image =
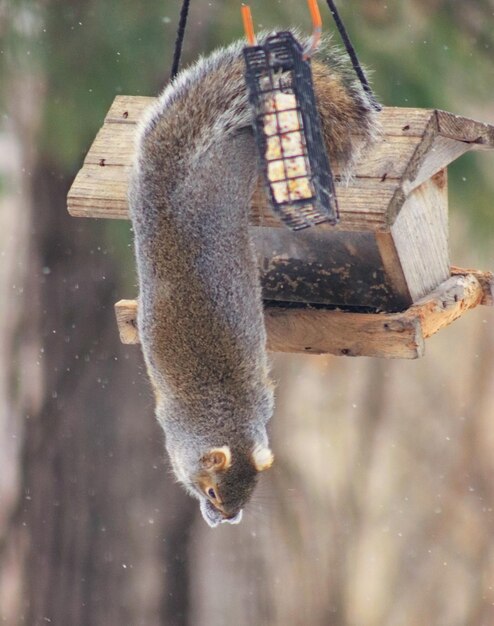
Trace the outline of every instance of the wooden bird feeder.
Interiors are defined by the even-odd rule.
[[[494,127],[438,110],[387,107],[381,112],[382,136],[357,166],[353,182],[335,186],[341,216],[337,226],[320,225],[297,233],[290,232],[268,208],[261,182],[252,202],[251,223],[259,258],[269,350],[285,352],[329,353],[339,355],[415,358],[424,354],[424,340],[478,304],[492,305],[494,300],[494,282],[492,273],[451,268],[448,246],[447,165],[471,149],[494,149]],[[128,219],[127,184],[134,148],[134,135],[137,123],[154,98],[117,96],[69,192],[68,211],[74,217]],[[122,300],[115,305],[121,340],[125,343],[138,343],[135,300]]]

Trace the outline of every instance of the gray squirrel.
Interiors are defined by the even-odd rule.
[[[254,248],[248,230],[250,204],[260,173],[244,77],[243,41],[215,52],[179,74],[163,92],[141,123],[129,192],[130,210],[134,233],[139,286],[138,326],[146,367],[155,393],[157,418],[165,432],[166,447],[176,477],[193,497],[198,498],[203,518],[212,528],[221,522],[238,523],[260,473],[273,463],[266,427],[274,408],[273,386],[270,380],[260,283]],[[361,147],[374,138],[376,123],[372,105],[339,51],[325,48],[312,62],[315,91],[330,160],[348,170]]]

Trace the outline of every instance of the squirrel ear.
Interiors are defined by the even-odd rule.
[[[271,467],[274,461],[274,457],[272,452],[269,448],[259,445],[254,448],[252,455],[252,459],[255,467],[258,472],[262,471],[267,469]]]
[[[221,470],[225,470],[229,468],[231,464],[231,452],[229,446],[224,446],[212,449],[202,457],[202,464],[204,469],[217,471]]]

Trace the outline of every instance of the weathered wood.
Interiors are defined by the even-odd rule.
[[[468,143],[458,141],[438,135],[432,139],[427,152],[423,157],[413,175],[413,180],[409,170],[403,179],[401,187],[405,196],[442,170],[452,162],[470,150],[472,145]]]
[[[491,146],[492,127],[474,122],[467,124],[468,120],[433,110],[407,109],[388,107],[380,115],[383,132],[372,148],[364,153],[355,168],[355,175],[349,185],[337,184],[337,193],[341,211],[341,221],[337,230],[362,230],[385,231],[399,213],[407,194],[444,166],[475,145]],[[127,218],[127,189],[129,170],[133,155],[136,125],[155,98],[118,96],[109,111],[104,123],[88,153],[82,170],[76,178],[68,196],[68,208],[71,215],[81,217]],[[265,193],[255,194],[252,210],[252,224],[275,226],[281,224],[267,206]],[[461,122],[466,124],[465,134],[473,143],[460,143]],[[334,172],[338,175],[337,165]]]
[[[418,173],[432,147],[434,140],[437,135],[437,122],[435,116],[431,115],[425,127],[420,142],[408,163],[406,165],[401,177],[400,185],[398,185],[393,199],[388,208],[388,214],[390,223],[392,223],[401,210],[406,194],[413,190],[414,187],[413,182],[417,179]],[[404,184],[407,188],[406,193],[403,187]]]
[[[127,189],[130,166],[108,165],[106,160],[100,164],[89,163],[80,170],[75,179],[68,197],[68,210],[73,217],[84,217],[120,219],[128,219]],[[386,218],[383,209],[393,195],[394,183],[362,178],[356,180],[352,186],[338,185],[337,193],[340,210],[340,222],[337,226],[337,230],[381,230],[386,228]],[[251,221],[252,225],[281,226],[281,223],[268,207],[265,194],[260,187],[253,199]]]
[[[471,274],[478,280],[482,288],[482,297],[481,304],[485,306],[494,306],[494,273],[487,271],[482,271],[474,269],[470,269],[460,268],[456,266],[451,266],[451,272],[452,276]]]
[[[372,178],[388,180],[400,178],[422,138],[415,136],[393,136],[383,134],[376,141],[372,148],[363,154],[361,160],[356,164],[354,174],[355,178]],[[136,124],[118,123],[105,123],[99,131],[85,159],[85,165],[130,166],[135,149],[135,138]],[[337,163],[333,168],[336,175],[340,174]]]
[[[481,304],[483,300],[483,287],[473,274],[452,276],[438,288],[416,303],[402,315],[405,319],[419,319],[424,339],[428,338],[457,319],[468,310]]]
[[[411,304],[412,300],[410,292],[405,278],[396,246],[390,231],[384,232],[375,232],[376,242],[381,257],[381,261],[387,280],[391,286],[392,290],[396,297],[406,304],[402,308]]]
[[[407,318],[388,318],[389,314],[371,314],[336,311],[312,310],[296,310],[278,307],[265,309],[265,321],[268,339],[267,344],[269,350],[275,352],[291,352],[313,354],[331,354],[339,356],[365,356],[385,358],[398,358],[413,359],[422,356],[424,352],[424,344],[419,321]]]
[[[382,126],[386,131],[386,135],[409,137],[421,137],[428,122],[435,113],[435,109],[419,109],[411,107],[384,107],[379,115]],[[114,100],[105,119],[105,123],[123,123],[134,124],[138,122],[148,107],[157,101],[155,97],[118,95]]]
[[[112,124],[105,123],[99,131],[85,159],[85,165],[116,166],[131,166],[135,149],[134,137],[135,138],[136,125],[110,123]]]
[[[103,165],[99,166],[90,164],[82,168],[78,173],[72,185],[68,198],[68,212],[75,217],[88,217],[118,219],[128,219],[127,186],[130,167],[118,166],[114,167]]]
[[[392,224],[400,213],[407,196],[424,182],[445,168],[452,162],[467,152],[473,149],[494,149],[494,126],[442,111],[434,109],[424,128],[421,140],[405,168],[401,177],[401,182],[398,186],[387,210],[388,222]]]
[[[78,217],[90,217],[127,218],[127,189],[129,170],[133,155],[136,125],[147,107],[155,101],[151,98],[118,96],[115,100],[102,127],[89,151],[83,168],[75,180],[68,196],[68,208],[71,215]],[[371,150],[365,152],[356,167],[354,178],[349,185],[338,185],[337,193],[341,210],[341,230],[367,229],[367,225],[373,230],[382,230],[386,225],[384,214],[392,196],[393,186],[392,180],[400,178],[407,163],[420,141],[420,133],[425,122],[433,113],[407,109],[405,117],[397,115],[400,109],[393,109],[382,113],[382,125],[390,124],[390,134],[383,133]],[[252,223],[274,226],[280,224],[267,205],[264,192],[255,195]]]
[[[387,314],[365,314],[319,309],[297,309],[278,307],[265,307],[265,318],[268,350],[274,352],[293,352],[313,354],[327,353],[343,356],[370,356],[388,358],[417,358],[423,354],[424,347],[419,320],[395,318]],[[137,310],[137,300],[122,300],[114,304],[121,341],[128,344],[137,344],[139,340],[136,322]]]
[[[426,127],[434,113],[434,109],[420,109],[408,107],[384,107],[379,115],[383,130],[386,135],[410,137],[422,137]]]
[[[455,268],[455,273],[438,288],[402,313],[355,313],[336,310],[268,306],[265,310],[265,320],[268,337],[268,349],[272,351],[318,354],[325,353],[348,356],[369,356],[387,358],[418,358],[424,353],[424,340],[451,323],[470,309],[489,300],[492,293],[492,273],[461,274],[460,268]],[[136,300],[123,300],[114,305],[122,343],[139,343],[136,319],[137,305]]]
[[[413,191],[407,198],[391,229],[391,233],[405,279],[413,302],[427,294],[448,278],[450,271],[448,244],[447,176],[446,170],[442,170]]]
[[[115,313],[120,339],[123,344],[135,344],[139,343],[139,338],[137,326],[137,300],[124,300],[123,299],[115,304]]]
[[[468,142],[471,148],[482,149],[494,149],[494,126],[486,123],[481,122],[440,110],[436,110],[435,114],[437,121],[439,135],[462,142]]]
[[[144,113],[156,100],[156,97],[119,95],[115,98],[105,118],[105,123],[112,123],[135,124],[141,120]]]

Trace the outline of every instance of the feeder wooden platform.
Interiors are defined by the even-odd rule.
[[[256,242],[264,296],[268,304],[265,314],[269,348],[274,351],[413,358],[423,355],[425,339],[477,304],[493,304],[493,274],[474,271],[451,270],[448,246],[447,186],[447,165],[470,149],[494,149],[494,126],[436,110],[387,107],[380,114],[383,134],[357,165],[355,175],[350,184],[336,184],[341,222],[335,227],[321,226],[297,233],[288,231],[268,208],[261,182],[253,199],[251,214],[252,233]],[[119,96],[115,100],[68,194],[68,210],[74,217],[128,219],[127,186],[133,153],[136,124],[154,98]],[[135,324],[136,301],[120,301],[116,307],[122,341],[135,344],[138,339]]]
[[[265,319],[268,338],[267,345],[269,350],[276,352],[292,352],[316,354],[328,353],[340,356],[363,356],[413,359],[424,355],[424,340],[451,323],[469,309],[481,304],[492,305],[494,300],[494,282],[492,273],[471,272],[454,268],[454,274],[437,289],[402,313],[380,313],[368,314],[309,308],[296,310],[277,306],[265,308]],[[121,300],[114,305],[121,342],[125,344],[139,344],[137,322],[137,300]]]

